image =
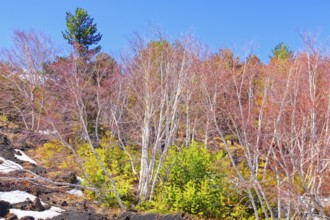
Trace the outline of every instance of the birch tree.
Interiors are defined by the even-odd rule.
[[[129,88],[128,92],[129,98],[132,102],[128,110],[130,116],[135,122],[138,127],[138,137],[142,137],[139,142],[141,148],[140,169],[138,189],[138,196],[140,201],[151,199],[156,185],[159,172],[165,157],[170,146],[175,143],[175,139],[179,123],[179,107],[182,94],[188,75],[191,60],[190,57],[192,52],[187,41],[183,41],[179,40],[172,45],[167,41],[162,39],[145,43],[141,38],[137,38],[134,46],[135,54],[132,59],[126,63],[126,69],[124,74],[127,75],[129,82]]]
[[[32,32],[16,31],[13,35],[13,49],[5,49],[1,51],[3,59],[7,68],[0,73],[2,78],[2,94],[6,94],[7,98],[3,100],[10,107],[14,115],[18,115],[26,129],[32,131],[39,131],[41,121],[40,119],[43,111],[43,106],[45,102],[45,89],[44,85],[45,79],[44,65],[48,62],[52,61],[55,55],[54,52],[53,45],[49,37],[42,33],[38,32]]]

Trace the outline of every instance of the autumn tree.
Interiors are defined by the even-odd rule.
[[[158,179],[159,173],[170,146],[174,143],[180,119],[180,102],[182,95],[188,76],[188,71],[190,67],[192,50],[190,50],[188,41],[180,40],[172,44],[166,40],[162,39],[146,42],[139,36],[133,45],[134,57],[125,59],[125,68],[123,72],[126,77],[128,89],[126,91],[127,98],[122,100],[128,100],[125,109],[127,113],[127,117],[122,119],[127,120],[125,133],[132,132],[131,139],[141,147],[140,168],[138,191],[138,196],[140,203],[152,198]],[[128,127],[129,124],[134,127]]]
[[[326,216],[325,209],[327,205],[324,199],[328,193],[324,180],[328,178],[327,168],[330,163],[320,162],[329,160],[325,153],[329,151],[327,146],[328,138],[326,138],[328,131],[328,86],[325,79],[327,62],[319,50],[308,44],[308,49],[297,56],[283,63],[273,62],[266,66],[261,65],[253,59],[249,59],[241,63],[234,62],[231,69],[226,69],[218,60],[204,69],[203,74],[207,74],[201,82],[205,84],[204,91],[213,119],[213,125],[222,141],[220,145],[227,153],[232,163],[232,167],[236,174],[235,184],[246,192],[257,219],[263,218],[268,219],[276,217],[301,218],[310,218],[317,215]],[[228,133],[235,135],[236,139],[233,145],[229,144],[225,138]],[[219,68],[209,68],[215,65]]]
[[[11,107],[11,113],[17,116],[23,124],[25,128],[31,131],[36,131],[40,129],[41,123],[41,116],[45,102],[45,89],[44,84],[46,76],[44,69],[44,65],[52,61],[54,57],[54,52],[52,42],[48,36],[39,32],[33,32],[15,31],[13,37],[13,48],[2,50],[2,57],[5,62],[4,67],[0,73],[2,78],[1,82],[3,85],[1,86],[2,94],[6,94],[7,99],[1,100],[7,103],[7,105]]]
[[[102,38],[96,31],[93,21],[83,9],[77,9],[75,15],[67,13],[68,29],[64,34],[70,44],[83,46],[77,47],[78,57],[73,54],[65,58],[53,59],[54,52],[49,39],[41,33],[14,32],[14,49],[2,51],[2,61],[0,65],[0,113],[12,115],[20,125],[33,132],[48,129],[47,138],[64,147],[69,156],[63,159],[74,160],[74,168],[85,180],[83,187],[87,187],[98,201],[125,209],[131,205],[160,207],[164,210],[186,211],[195,214],[204,208],[195,209],[197,203],[209,208],[210,218],[214,207],[221,207],[232,217],[243,218],[252,216],[256,219],[298,218],[327,217],[330,212],[327,200],[330,195],[329,183],[330,109],[329,56],[311,44],[312,40],[305,40],[306,48],[295,55],[282,43],[273,50],[273,56],[270,64],[263,64],[255,54],[244,59],[237,57],[230,49],[221,49],[214,54],[188,37],[170,41],[161,37],[147,42],[138,35],[132,46],[132,53],[123,57],[119,64],[109,54],[99,53],[91,59],[86,60],[89,51],[96,52],[97,48],[89,49]],[[155,205],[165,195],[173,195],[177,204],[186,203],[177,207],[169,197],[167,206]],[[192,177],[192,186],[181,180],[184,173]],[[200,169],[205,160],[209,160],[207,169]],[[83,25],[90,25],[91,29],[80,29],[79,22]],[[169,186],[178,186],[181,194]],[[195,197],[204,199],[193,204]],[[213,180],[221,175],[221,183]],[[222,206],[212,206],[211,201]],[[88,36],[95,40],[84,40]],[[223,214],[218,210],[219,218]]]
[[[81,62],[82,57],[76,59],[72,57],[66,60],[59,60],[48,66],[48,70],[53,72],[52,76],[47,82],[47,89],[52,95],[48,100],[47,106],[45,106],[45,114],[44,119],[53,131],[50,137],[55,138],[72,153],[77,164],[88,184],[92,187],[98,198],[103,198],[105,192],[112,192],[120,208],[125,209],[121,198],[117,188],[116,182],[107,164],[100,155],[100,152],[96,149],[100,147],[98,142],[95,141],[95,135],[98,135],[100,130],[109,128],[107,119],[106,110],[111,94],[112,81],[114,76],[113,72],[115,67],[113,61],[109,56],[103,55],[104,60],[100,56],[94,65],[88,65],[84,62]],[[110,184],[109,188],[95,186],[95,182],[91,181],[91,173],[88,172],[82,156],[78,151],[86,145],[87,149],[95,159],[95,165],[99,166],[104,176]],[[112,143],[107,142],[106,146]]]

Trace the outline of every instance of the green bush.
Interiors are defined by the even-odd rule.
[[[133,185],[137,180],[136,176],[132,172],[130,161],[128,157],[122,149],[121,147],[115,144],[115,140],[111,138],[109,133],[102,138],[100,148],[97,148],[96,151],[99,155],[107,170],[113,177],[115,181],[117,189],[122,200],[125,206],[129,207],[133,200],[133,190],[132,192]],[[79,155],[84,159],[84,165],[92,183],[96,186],[101,190],[101,197],[98,198],[94,191],[86,191],[87,197],[91,199],[96,199],[104,205],[108,207],[117,207],[117,201],[110,181],[103,171],[96,157],[92,152],[89,145],[86,143],[79,147]]]
[[[65,146],[55,139],[53,139],[43,144],[42,147],[37,148],[35,151],[36,156],[39,157],[39,160],[44,166],[49,167],[54,167],[63,169],[67,169],[68,167],[72,166],[72,163],[73,159],[69,152],[65,147]]]
[[[219,164],[224,158],[223,154],[212,154],[200,144],[194,142],[190,147],[182,149],[180,152],[176,152],[174,148],[170,150],[167,161],[165,162],[163,171],[161,177],[163,179],[163,183],[158,187],[157,194],[154,205],[157,210],[164,212],[183,212],[198,216],[210,218],[221,218],[228,217],[233,210],[232,206],[229,204],[231,200],[235,200],[228,191],[228,184],[225,173],[219,173],[215,164]]]

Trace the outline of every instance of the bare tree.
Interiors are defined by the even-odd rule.
[[[268,218],[283,217],[289,218],[296,217],[312,218],[317,213],[326,218],[324,198],[329,195],[324,190],[326,186],[324,181],[327,177],[328,161],[328,123],[329,89],[326,70],[327,63],[319,51],[309,46],[305,52],[287,60],[274,60],[265,68],[256,65],[250,60],[243,62],[234,61],[230,68],[224,66],[223,62],[217,63],[218,69],[206,68],[204,72],[209,76],[204,78],[204,90],[212,113],[214,125],[228,154],[238,178],[239,186],[246,190],[257,219],[262,217]],[[225,137],[228,132],[237,136],[237,142],[235,148],[229,145]],[[245,164],[249,172],[247,173],[242,170],[240,164]],[[263,216],[258,212],[258,208],[262,208]],[[276,181],[276,186],[271,180],[272,176]],[[237,151],[241,152],[238,159]]]
[[[106,164],[102,161],[100,156],[95,149],[98,147],[98,131],[103,123],[100,119],[104,117],[106,106],[107,96],[111,93],[112,77],[106,72],[110,69],[100,67],[98,63],[94,65],[90,64],[79,58],[71,58],[68,60],[60,60],[48,67],[49,71],[53,71],[54,76],[48,79],[48,91],[53,94],[47,104],[45,121],[48,123],[53,131],[53,135],[66,147],[71,151],[80,167],[89,185],[94,186],[86,170],[82,159],[77,152],[82,141],[87,143],[105,175],[110,181],[119,206],[122,210],[126,210],[124,206],[118,192],[115,181],[112,175],[108,170]],[[92,104],[92,108],[87,106]]]
[[[183,90],[186,85],[189,70],[191,63],[192,50],[187,39],[178,41],[172,44],[162,38],[158,40],[149,42],[147,45],[142,38],[138,37],[135,43],[134,48],[135,53],[132,58],[126,60],[124,74],[127,77],[129,89],[127,91],[129,98],[125,100],[131,100],[126,108],[128,118],[133,121],[134,129],[138,128],[135,141],[139,143],[141,147],[141,156],[140,160],[141,168],[139,177],[138,196],[140,201],[151,199],[154,191],[158,176],[169,147],[175,143],[175,139],[179,123],[179,108]]]
[[[43,68],[46,63],[51,61],[54,57],[53,45],[49,37],[42,33],[17,31],[13,34],[13,48],[9,50],[3,50],[2,53],[3,59],[7,67],[5,71],[1,71],[3,79],[0,83],[3,83],[2,88],[2,94],[5,94],[9,98],[1,100],[9,105],[16,116],[18,114],[26,129],[33,131],[40,129],[40,118],[42,113],[45,100],[45,90],[44,83],[46,75]]]

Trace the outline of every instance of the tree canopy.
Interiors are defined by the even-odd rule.
[[[97,25],[93,21],[94,19],[89,16],[87,11],[81,8],[77,8],[75,11],[75,15],[69,12],[66,13],[66,22],[67,30],[62,32],[63,36],[68,42],[70,44],[74,46],[80,56],[85,56],[88,52],[92,50],[98,53],[101,49],[100,45],[90,50],[90,46],[94,44],[98,44],[102,37],[101,33],[97,33]]]
[[[83,52],[84,57],[69,56],[52,61],[56,51],[45,36],[35,33],[16,32],[13,39],[14,49],[0,51],[0,113],[0,147],[7,144],[3,135],[12,130],[12,137],[24,145],[34,141],[43,146],[31,150],[40,160],[40,166],[49,167],[50,171],[42,176],[35,172],[35,166],[26,166],[19,170],[20,177],[18,181],[16,171],[6,175],[12,180],[35,184],[54,187],[58,185],[61,193],[68,187],[82,188],[86,199],[93,200],[104,207],[120,208],[122,212],[132,209],[142,212],[181,213],[200,219],[311,219],[315,218],[330,219],[330,187],[328,183],[330,178],[330,119],[329,108],[330,82],[329,78],[330,55],[325,53],[323,48],[312,47],[311,40],[306,39],[308,50],[292,53],[283,42],[275,47],[270,62],[263,64],[255,54],[242,58],[226,47],[213,52],[199,42],[187,37],[181,37],[172,41],[161,38],[145,40],[139,36],[132,43],[131,52],[118,61],[106,53]],[[64,178],[68,172],[82,177],[81,185],[75,184],[76,180],[68,182]],[[84,42],[71,39],[73,46]],[[0,181],[7,177],[0,172]]]
[[[286,45],[287,44],[281,43],[280,43],[272,50],[273,56],[271,56],[281,60],[285,60],[286,59],[292,57],[293,53],[293,51],[289,49]]]

